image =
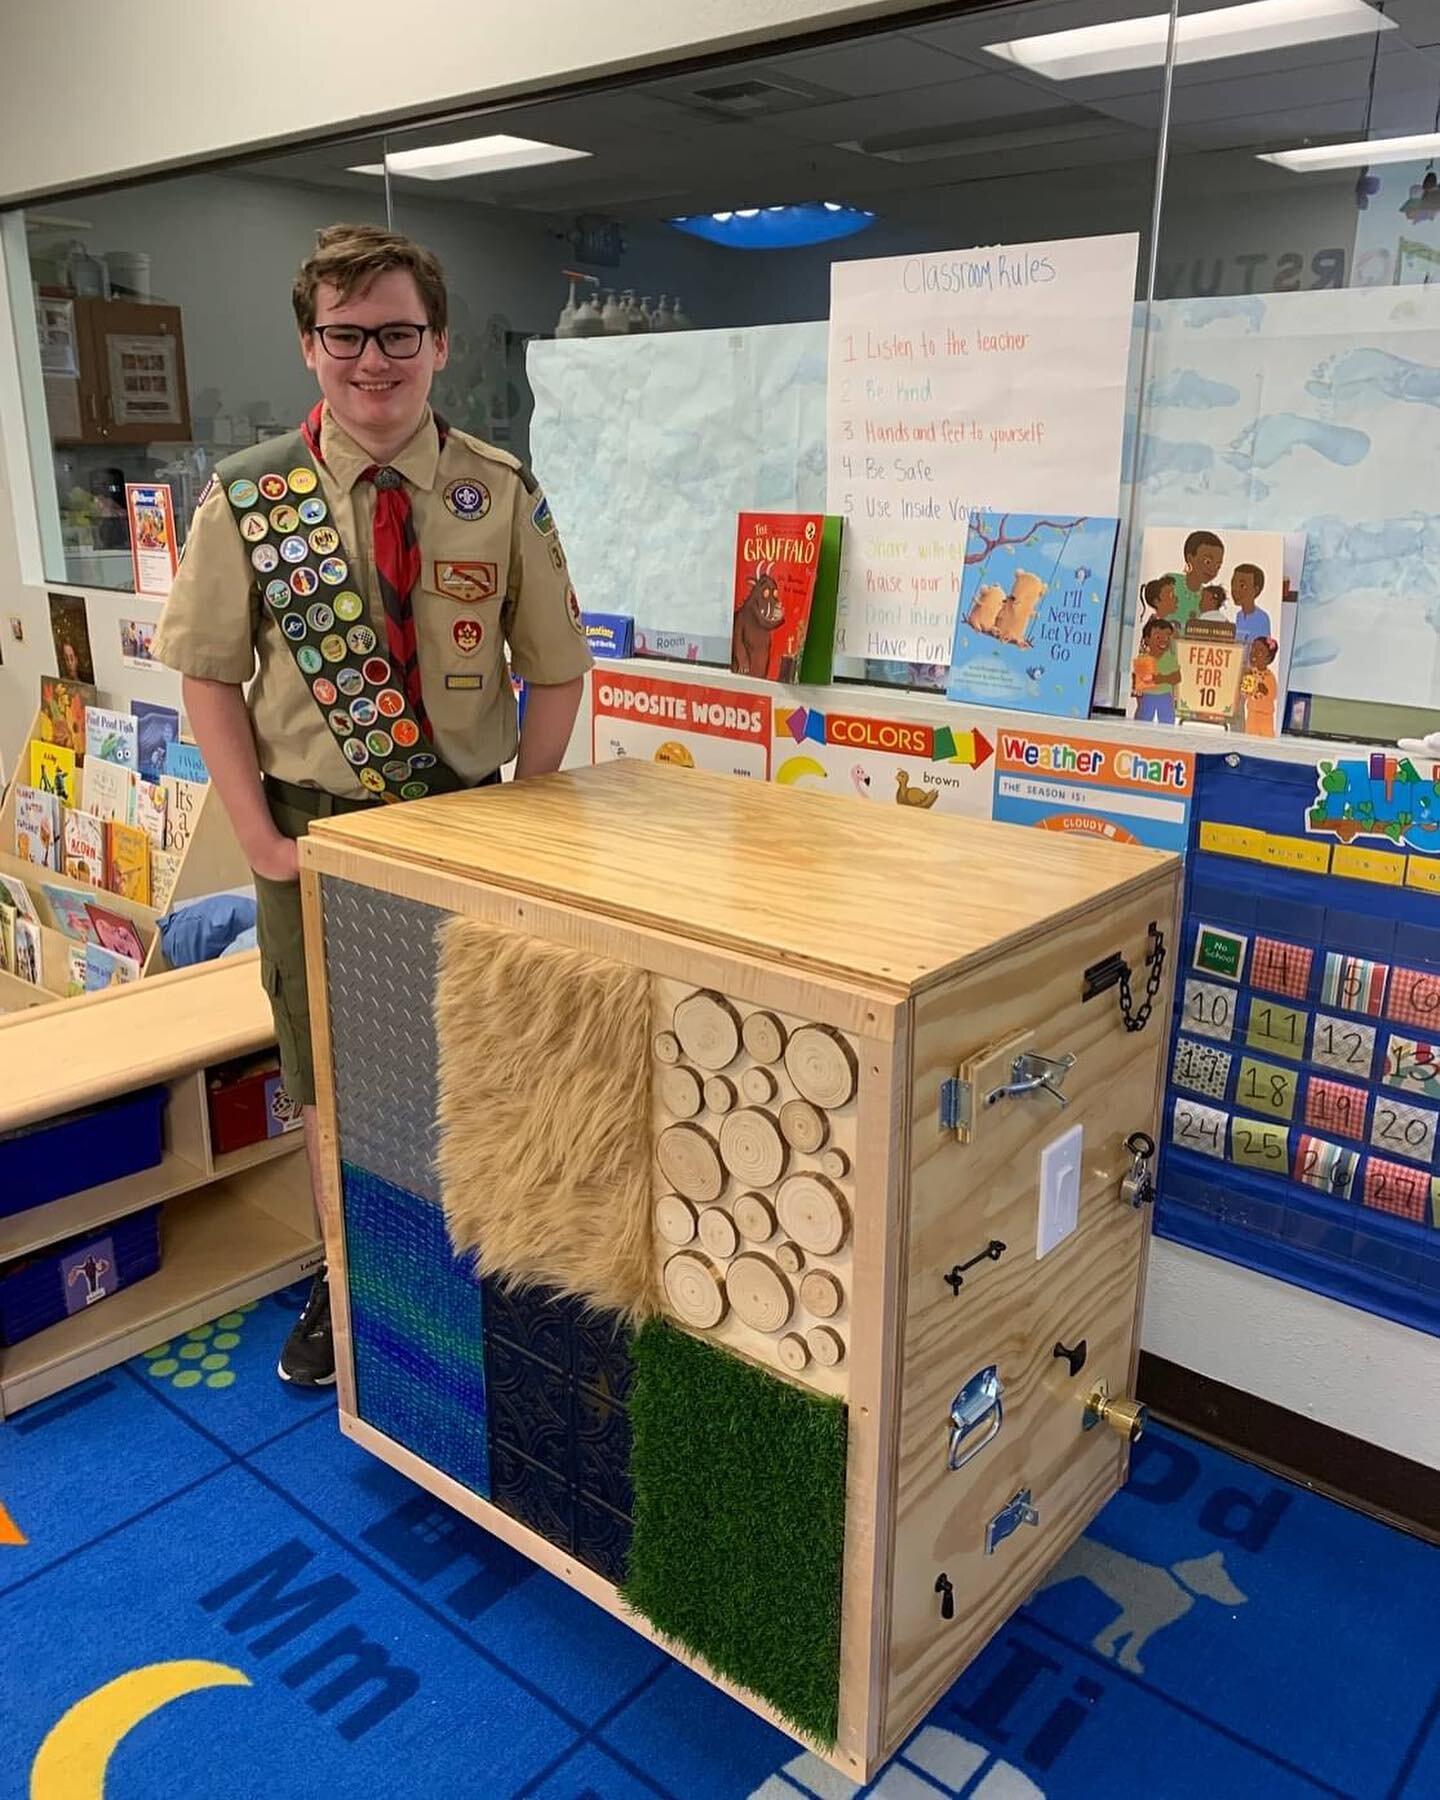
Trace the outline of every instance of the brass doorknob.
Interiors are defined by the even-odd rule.
[[[1087,1431],[1103,1424],[1126,1438],[1132,1444],[1142,1435],[1148,1421],[1147,1408],[1142,1404],[1127,1397],[1111,1396],[1107,1382],[1102,1381],[1092,1391],[1085,1404],[1084,1427]]]

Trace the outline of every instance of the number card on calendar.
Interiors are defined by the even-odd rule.
[[[1175,1085],[1217,1099],[1225,1099],[1233,1057],[1231,1053],[1212,1044],[1181,1036],[1177,1041],[1172,1076]]]
[[[1224,1111],[1186,1099],[1176,1099],[1173,1110],[1172,1141],[1180,1148],[1194,1151],[1221,1160],[1225,1159],[1225,1146],[1230,1114]]]
[[[1272,1174],[1285,1175],[1289,1162],[1289,1130],[1287,1126],[1273,1122],[1248,1119],[1236,1116],[1231,1125],[1231,1160],[1237,1164],[1258,1168]]]
[[[1299,1138],[1295,1151],[1294,1176],[1297,1181],[1344,1199],[1349,1199],[1359,1160],[1359,1153],[1331,1141],[1304,1132]]]
[[[1193,964],[1196,970],[1234,981],[1240,980],[1243,971],[1248,940],[1245,935],[1203,923],[1198,928]]]
[[[1378,1156],[1371,1156],[1367,1161],[1363,1178],[1362,1201],[1365,1206],[1389,1212],[1416,1222],[1440,1224],[1440,1183],[1417,1167],[1393,1162]]]
[[[1440,972],[1396,966],[1391,972],[1386,1015],[1389,1019],[1421,1028],[1440,1031]]]
[[[1321,987],[1321,1001],[1345,1010],[1380,1016],[1389,969],[1389,965],[1331,951],[1326,955]]]
[[[1429,1165],[1434,1161],[1437,1115],[1433,1110],[1398,1100],[1383,1098],[1377,1100],[1371,1126],[1371,1143],[1376,1149]]]
[[[1319,1012],[1316,1016],[1309,1059],[1318,1065],[1346,1073],[1360,1080],[1369,1081],[1373,1065],[1377,1028]]]
[[[1440,1100],[1440,1068],[1437,1064],[1437,1043],[1398,1034],[1390,1034],[1386,1044],[1382,1085],[1423,1094]]]
[[[1242,1059],[1235,1094],[1235,1103],[1251,1112],[1258,1112],[1289,1120],[1293,1115],[1299,1078],[1298,1070],[1247,1057]]]
[[[1256,996],[1251,996],[1246,1041],[1248,1048],[1270,1052],[1298,1060],[1304,1055],[1307,1015],[1303,1010],[1283,1006]]]
[[[1185,984],[1183,1007],[1184,1021],[1187,1028],[1195,1033],[1223,1040],[1231,1038],[1234,1021],[1236,999],[1234,990],[1211,983],[1188,979]]]
[[[1365,1089],[1348,1083],[1312,1076],[1307,1083],[1304,1121],[1307,1127],[1318,1133],[1363,1141],[1365,1133],[1365,1119],[1368,1097]]]

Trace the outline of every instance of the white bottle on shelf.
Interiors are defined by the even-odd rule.
[[[597,291],[591,291],[577,308],[572,335],[578,337],[597,337],[607,333]]]
[[[689,316],[684,312],[681,297],[677,294],[674,300],[672,314],[673,324],[672,328],[678,330],[691,328],[692,322]]]
[[[613,290],[606,293],[602,313],[604,328],[607,334],[623,335],[628,332],[628,309],[625,302],[617,297]]]

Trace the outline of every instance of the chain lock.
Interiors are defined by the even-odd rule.
[[[1133,998],[1130,983],[1130,966],[1122,960],[1119,971],[1119,998],[1123,1021],[1128,1032],[1138,1032],[1144,1029],[1150,1018],[1160,987],[1166,956],[1165,936],[1156,924],[1150,926],[1150,940],[1144,963],[1150,972],[1147,980],[1144,1000],[1137,1010],[1132,1011]]]

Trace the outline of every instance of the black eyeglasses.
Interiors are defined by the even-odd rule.
[[[340,360],[355,360],[362,356],[368,343],[373,340],[386,358],[404,360],[414,358],[418,353],[428,326],[396,321],[372,329],[345,324],[334,324],[314,327],[313,333],[330,357]]]

